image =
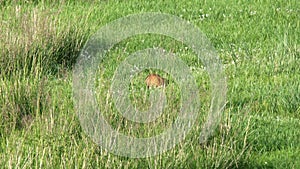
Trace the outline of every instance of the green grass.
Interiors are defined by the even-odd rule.
[[[78,1],[66,0],[60,2],[42,1],[0,1],[1,9],[0,32],[0,168],[144,168],[300,168],[300,152],[300,38],[300,4],[297,0],[285,1],[258,0],[254,2],[242,1],[201,1],[196,3],[187,1],[156,1],[142,2],[135,0],[127,2],[119,1]],[[176,53],[189,66],[197,82],[202,107],[199,112],[198,125],[194,126],[185,140],[169,151],[154,157],[134,159],[113,155],[98,146],[84,133],[74,108],[72,93],[72,70],[81,49],[90,36],[102,26],[118,18],[130,14],[151,11],[169,13],[183,18],[194,24],[209,38],[219,54],[225,69],[228,85],[227,102],[221,122],[212,138],[204,146],[198,143],[201,127],[209,109],[211,88],[208,77],[202,66],[195,62],[196,56],[189,50],[183,50],[185,46],[167,37],[156,35],[143,35],[131,38],[118,44],[100,66],[106,70],[98,73],[98,101],[105,113],[106,119],[122,132],[139,137],[150,136],[162,132],[165,127],[171,124],[173,118],[177,116],[178,95],[175,91],[179,89],[169,75],[159,70],[151,70],[171,79],[171,83],[166,89],[168,98],[172,100],[169,104],[172,109],[160,119],[151,124],[143,125],[131,122],[118,115],[110,98],[106,97],[115,69],[130,53],[149,47],[159,46]],[[144,71],[134,78],[130,86],[132,102],[143,109],[142,103],[147,101],[148,91],[144,85],[143,81],[148,72]]]

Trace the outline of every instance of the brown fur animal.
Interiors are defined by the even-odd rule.
[[[167,82],[168,81],[157,74],[151,74],[149,75],[148,75],[145,81],[148,88],[151,87],[156,87],[165,86]]]

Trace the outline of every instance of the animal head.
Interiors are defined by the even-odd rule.
[[[158,87],[165,86],[167,84],[167,80],[163,78],[157,74],[151,74],[147,76],[145,80],[145,82],[148,88],[151,87]]]

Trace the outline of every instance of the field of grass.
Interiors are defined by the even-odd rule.
[[[300,16],[300,0],[257,0],[252,2],[243,0],[216,1],[218,0],[196,2],[188,1],[138,1],[62,0],[54,2],[46,0],[10,1],[0,0],[1,12],[0,21],[0,168],[300,168]],[[163,12],[178,16],[196,25],[210,40],[221,58],[227,77],[227,102],[221,122],[214,136],[204,145],[199,145],[199,133],[209,110],[210,98],[210,81],[202,65],[196,64],[194,55],[181,44],[170,38],[158,35],[141,35],[119,43],[110,53],[101,66],[106,70],[98,73],[97,99],[107,120],[119,131],[139,137],[151,136],[163,131],[166,125],[170,125],[178,109],[178,87],[172,80],[166,90],[172,109],[154,124],[142,125],[131,122],[118,115],[107,93],[114,73],[119,63],[131,53],[141,49],[158,46],[175,53],[190,67],[199,87],[201,106],[198,124],[193,127],[187,138],[173,149],[157,156],[146,158],[130,158],[113,155],[97,145],[87,136],[81,127],[74,104],[72,86],[73,67],[79,54],[85,43],[100,27],[114,20],[127,15],[142,12]],[[143,80],[148,72],[144,71],[132,80],[130,98],[139,107],[147,102]],[[162,74],[168,76],[159,70],[151,70]]]

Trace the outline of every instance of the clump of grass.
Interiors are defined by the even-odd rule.
[[[54,75],[60,68],[71,67],[74,63],[81,47],[84,42],[84,36],[78,29],[74,29],[71,21],[69,24],[64,24],[61,19],[63,7],[59,7],[52,9],[44,9],[43,6],[36,6],[32,7],[29,5],[9,5],[2,8],[2,12],[1,33],[1,43],[0,72],[4,75],[9,75],[15,72],[22,72],[25,76],[29,74],[34,74],[37,67],[43,67],[43,71]]]
[[[20,129],[28,127],[34,119],[34,118],[42,113],[45,108],[47,104],[47,99],[48,97],[46,87],[46,79],[34,79],[34,77],[29,77],[27,78],[21,77],[17,79],[0,79],[1,86],[0,91],[0,104],[3,105],[0,109],[1,113],[0,118],[1,119],[0,124],[1,135],[4,136],[17,129]]]
[[[1,21],[0,25],[1,29],[0,34],[0,79],[1,83],[0,94],[0,104],[3,105],[0,109],[0,115],[1,119],[0,123],[2,136],[8,134],[15,129],[23,128],[31,124],[35,117],[44,112],[44,107],[47,106],[47,98],[49,98],[48,89],[48,79],[53,76],[59,78],[65,75],[67,71],[71,69],[76,59],[80,49],[88,35],[80,33],[81,29],[75,29],[70,21],[70,25],[62,22],[62,17],[63,5],[59,7],[54,5],[54,8],[46,8],[42,5],[33,5],[29,2],[21,5],[10,1],[9,5],[4,5],[1,9]]]

